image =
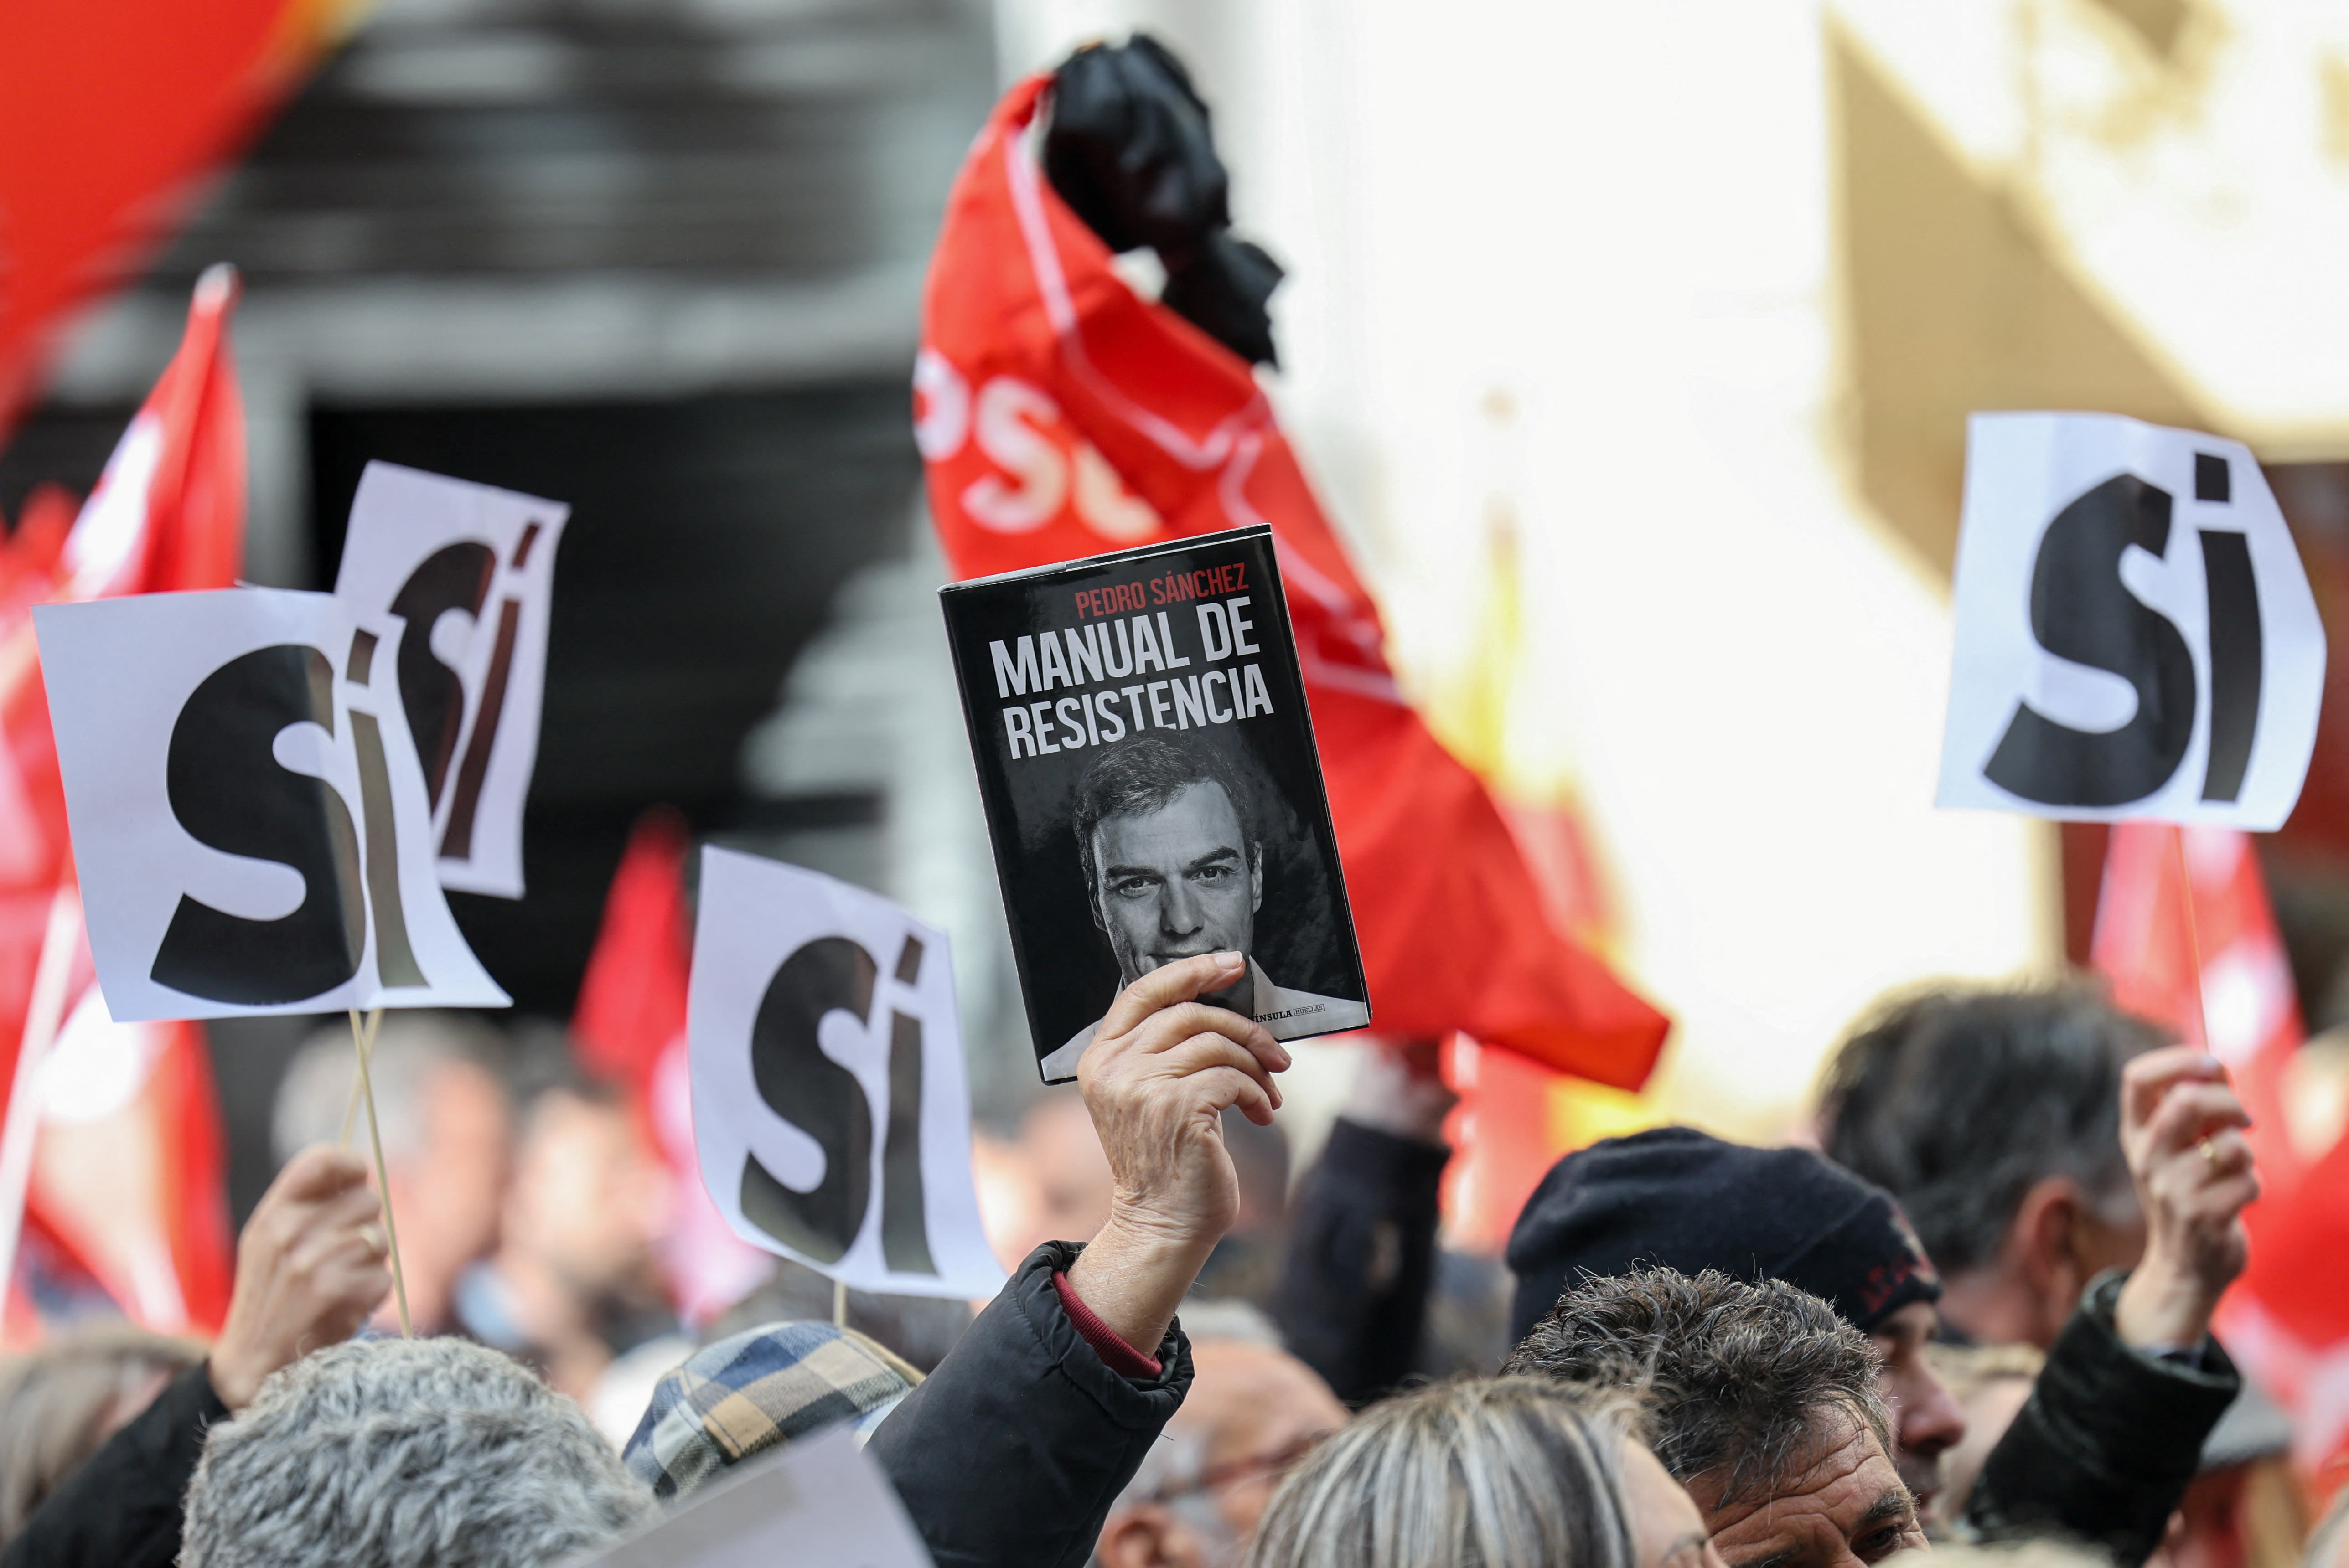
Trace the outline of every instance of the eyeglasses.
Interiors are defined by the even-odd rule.
[[[1213,1491],[1245,1481],[1263,1478],[1277,1483],[1332,1434],[1322,1431],[1306,1434],[1273,1452],[1246,1457],[1206,1469],[1186,1482],[1171,1482],[1151,1493],[1150,1501],[1169,1502],[1182,1497]]]

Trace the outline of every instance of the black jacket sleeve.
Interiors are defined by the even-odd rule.
[[[146,1410],[116,1433],[47,1501],[0,1554],[0,1568],[171,1568],[180,1554],[183,1497],[202,1449],[205,1429],[231,1414],[212,1387],[206,1364],[199,1363],[169,1384]]]
[[[1993,1541],[2055,1532],[2105,1549],[2119,1568],[2139,1568],[2154,1550],[2198,1467],[2203,1442],[2240,1388],[2240,1377],[2216,1340],[2207,1341],[2195,1363],[2139,1353],[2119,1339],[2113,1314],[2124,1276],[2115,1272],[2095,1281],[2056,1341],[2021,1414],[1989,1455],[1965,1509],[1968,1532]]]
[[[1398,1387],[1413,1371],[1428,1309],[1439,1217],[1441,1179],[1451,1152],[1444,1148],[1395,1136],[1340,1118],[1334,1124],[1320,1157],[1300,1183],[1292,1211],[1290,1243],[1273,1312],[1288,1348],[1323,1377],[1342,1402],[1356,1408]]]
[[[1163,1368],[1155,1379],[1132,1379],[1111,1370],[1071,1323],[1051,1278],[1072,1264],[1081,1248],[1053,1242],[1036,1250],[932,1373],[876,1429],[866,1449],[887,1473],[939,1568],[1082,1568],[1112,1503],[1180,1404],[1193,1378],[1188,1341],[1175,1324],[1155,1354]]]

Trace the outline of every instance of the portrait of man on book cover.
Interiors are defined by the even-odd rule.
[[[1081,776],[1074,789],[1071,821],[1093,921],[1115,957],[1120,987],[1164,965],[1212,952],[1240,952],[1249,959],[1242,978],[1231,987],[1201,999],[1250,1016],[1279,1039],[1363,1026],[1370,1014],[1363,1001],[1282,986],[1265,968],[1257,937],[1266,883],[1265,841],[1256,820],[1260,789],[1242,781],[1241,769],[1206,748],[1185,748],[1174,739],[1146,734],[1101,754]],[[1046,1078],[1069,1078],[1099,1024],[1097,1019],[1079,1030],[1044,1059]]]

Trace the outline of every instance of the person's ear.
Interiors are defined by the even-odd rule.
[[[1094,1547],[1094,1559],[1103,1568],[1187,1568],[1196,1561],[1196,1553],[1185,1550],[1190,1544],[1188,1532],[1170,1511],[1157,1503],[1143,1503],[1116,1510],[1105,1523]]]
[[[1252,891],[1251,899],[1252,911],[1260,909],[1263,888],[1263,858],[1260,843],[1250,842],[1249,847],[1249,862]]]
[[[2078,1186],[2068,1175],[2045,1176],[2028,1189],[2018,1207],[2013,1228],[2021,1277],[2033,1295],[2043,1331],[2050,1337],[2075,1309],[2088,1280],[2080,1258],[2085,1207]]]

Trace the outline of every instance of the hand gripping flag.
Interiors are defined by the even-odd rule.
[[[2339,1482],[2338,1465],[2349,1453],[2349,1141],[2337,1124],[2313,1130],[2308,1113],[2329,1098],[2292,1083],[2304,1033],[2289,965],[2251,838],[2234,830],[2129,820],[2114,826],[2107,851],[2093,943],[2093,964],[2112,980],[2115,1005],[2175,1029],[2182,1041],[2203,1044],[2225,1064],[2253,1121],[2246,1135],[2256,1157],[2263,1194],[2244,1213],[2252,1250],[2246,1272],[2223,1300],[2216,1326],[2229,1349],[2260,1384],[2294,1413],[2296,1457],[2326,1491]]]
[[[1135,294],[1112,272],[1110,250],[1044,179],[1028,136],[1052,78],[1038,76],[1008,93],[968,155],[952,193],[929,276],[916,381],[917,440],[926,460],[932,512],[954,571],[968,578],[1262,521],[1274,529],[1362,954],[1381,1032],[1427,1037],[1456,1030],[1600,1082],[1633,1088],[1650,1073],[1669,1022],[1556,928],[1508,828],[1483,784],[1440,745],[1403,697],[1385,660],[1381,620],[1314,498],[1246,361],[1171,310]]]

